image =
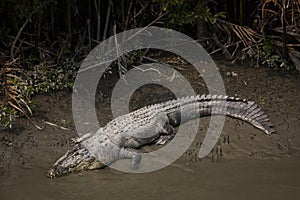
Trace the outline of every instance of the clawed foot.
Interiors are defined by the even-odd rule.
[[[170,141],[174,137],[175,133],[175,129],[169,124],[165,124],[165,125],[162,131],[161,130],[161,134],[160,136],[155,142],[156,145],[163,145]]]
[[[131,159],[131,169],[134,170],[138,169],[142,158],[141,154],[140,154],[137,152],[131,149],[127,149],[124,148],[120,149],[119,155],[119,159],[125,159],[123,158]]]
[[[163,145],[170,141],[172,139],[173,139],[174,136],[172,135],[162,135],[164,136],[160,136],[160,139],[159,137],[155,143],[157,145]]]
[[[219,143],[213,150],[213,152],[212,150],[213,154],[211,160],[213,162],[219,162],[223,156],[223,152],[222,147]]]
[[[133,170],[137,170],[139,168],[139,164],[141,163],[142,156],[139,154],[136,155],[132,157],[132,162],[131,169]]]

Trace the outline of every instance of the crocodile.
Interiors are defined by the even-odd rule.
[[[271,134],[275,132],[275,127],[270,121],[268,116],[258,106],[255,102],[243,99],[221,95],[201,95],[184,97],[156,104],[152,104],[116,118],[111,121],[99,129],[94,133],[89,133],[79,138],[72,149],[66,152],[67,153],[57,160],[47,173],[48,177],[52,178],[84,170],[89,170],[102,168],[110,164],[119,159],[131,159],[131,167],[133,170],[137,168],[141,160],[141,154],[136,149],[152,143],[163,144],[173,138],[175,134],[174,128],[181,124],[193,119],[205,116],[216,115],[225,115],[234,118],[240,119],[249,123],[267,134]],[[95,148],[87,148],[84,142],[88,140]]]

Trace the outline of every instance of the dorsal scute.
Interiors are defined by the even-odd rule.
[[[217,99],[217,95],[212,95],[211,99],[213,99],[211,100]]]
[[[207,94],[209,95],[206,95],[205,99],[208,100],[206,99],[211,99],[211,94]]]

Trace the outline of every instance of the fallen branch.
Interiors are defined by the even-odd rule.
[[[71,129],[63,127],[53,123],[46,121],[43,122],[46,124],[52,126],[57,127],[63,130],[67,130],[70,131]]]
[[[213,39],[220,48],[221,50],[222,48],[223,54],[224,52],[227,59],[232,59],[232,56],[222,43],[219,41],[215,33],[214,33],[212,37]]]

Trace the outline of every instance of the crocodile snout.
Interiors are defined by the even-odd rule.
[[[52,169],[49,169],[47,173],[47,177],[51,178],[55,178],[57,175],[57,173],[56,173],[54,168],[50,168]]]

